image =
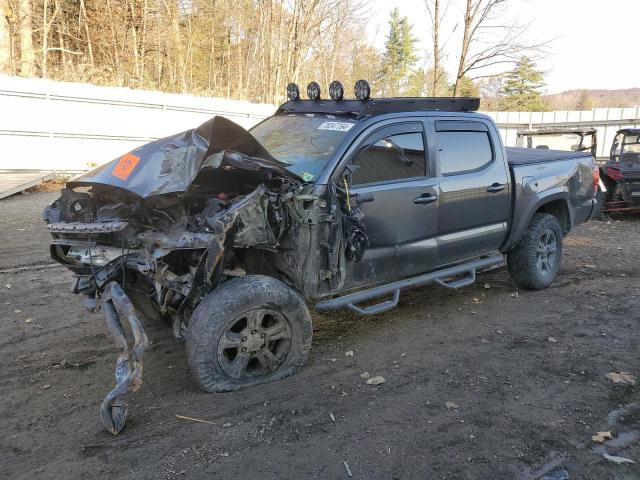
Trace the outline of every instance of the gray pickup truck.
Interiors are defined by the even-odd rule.
[[[52,236],[51,256],[75,273],[74,292],[85,296],[89,311],[101,310],[121,352],[116,368],[117,385],[102,402],[101,420],[114,435],[122,429],[128,412],[122,396],[141,387],[142,357],[148,342],[140,316],[168,322],[177,338],[185,338],[188,362],[198,385],[208,392],[228,391],[292,375],[304,364],[311,344],[312,330],[308,304],[323,312],[345,307],[362,315],[378,313],[396,306],[403,288],[434,283],[453,290],[473,283],[478,272],[506,262],[512,279],[522,288],[543,289],[553,281],[559,269],[563,238],[574,226],[591,218],[598,175],[591,154],[503,147],[497,126],[489,117],[476,113],[478,98],[371,99],[357,90],[358,100],[323,100],[310,88],[310,100],[301,100],[292,86],[290,98],[276,113],[248,131],[219,116],[194,129],[147,144],[67,184],[60,198],[43,212]],[[124,318],[132,328],[133,340],[126,340]]]

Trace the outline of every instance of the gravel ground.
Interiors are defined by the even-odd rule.
[[[541,292],[517,291],[504,268],[482,275],[476,285],[455,293],[428,286],[403,293],[399,309],[363,319],[346,312],[314,316],[314,344],[307,366],[294,377],[239,392],[206,395],[196,387],[187,368],[183,345],[174,341],[170,331],[161,325],[146,323],[152,346],[145,356],[144,386],[129,397],[130,417],[124,432],[115,438],[103,430],[96,415],[103,396],[112,388],[116,351],[100,316],[86,314],[78,297],[70,293],[71,275],[63,268],[50,265],[47,236],[40,218],[41,209],[58,195],[42,193],[0,200],[0,397],[0,476],[11,478],[182,478],[347,479],[350,471],[355,479],[537,479],[564,468],[572,479],[640,479],[639,464],[616,464],[602,456],[604,452],[640,462],[640,397],[638,385],[615,384],[605,376],[611,371],[640,375],[640,282],[640,217],[581,225],[566,239],[563,266],[553,287]],[[378,386],[367,385],[362,372],[383,376],[387,382]],[[599,431],[611,431],[614,439],[600,445],[590,438]],[[198,418],[210,423],[179,420],[176,415]]]

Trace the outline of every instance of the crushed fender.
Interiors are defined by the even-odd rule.
[[[191,313],[207,294],[229,279],[246,274],[264,274],[280,279],[308,299],[321,298],[339,290],[345,282],[346,262],[360,261],[368,243],[357,202],[348,198],[348,185],[329,185],[322,194],[267,153],[249,132],[227,120],[216,117],[198,128],[148,144],[67,184],[60,198],[45,210],[43,215],[53,239],[50,248],[52,258],[75,273],[74,293],[84,295],[92,311],[100,309],[120,351],[116,365],[116,386],[104,399],[101,409],[102,422],[108,431],[117,435],[124,426],[128,411],[123,395],[139,389],[142,383],[143,354],[149,343],[141,322],[142,318],[163,321],[172,327],[176,338],[181,339],[188,326]],[[128,343],[122,322],[124,317],[131,327],[134,339]]]

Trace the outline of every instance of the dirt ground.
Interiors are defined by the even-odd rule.
[[[354,479],[538,479],[564,468],[572,479],[640,479],[640,385],[616,385],[605,376],[610,372],[640,373],[640,217],[590,223],[575,230],[566,240],[562,270],[552,287],[542,292],[517,291],[504,268],[482,275],[476,285],[455,293],[432,287],[418,288],[402,294],[399,308],[375,317],[361,318],[346,312],[314,316],[314,343],[308,363],[298,375],[275,383],[227,394],[205,394],[197,388],[187,368],[183,347],[164,326],[149,323],[145,326],[153,343],[145,358],[144,385],[138,393],[129,395],[130,416],[125,430],[116,438],[104,431],[98,420],[99,403],[114,384],[115,349],[100,316],[86,314],[78,297],[70,293],[71,273],[50,263],[47,236],[40,218],[41,209],[58,195],[42,193],[0,200],[0,476],[8,478],[181,478],[348,479],[346,464]],[[591,440],[595,432],[611,430],[615,439],[602,446]],[[362,372],[383,376],[387,381],[379,386],[366,385]],[[636,464],[616,464],[602,457],[604,452],[635,460]],[[198,423],[177,419],[176,414],[202,419],[211,423]]]

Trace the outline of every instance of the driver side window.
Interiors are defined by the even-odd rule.
[[[354,156],[352,164],[357,167],[352,176],[353,185],[358,185],[399,180],[418,177],[424,177],[426,173],[426,161],[424,144],[421,124],[402,124],[402,128],[396,127],[387,128],[375,133],[367,139],[361,148]]]

